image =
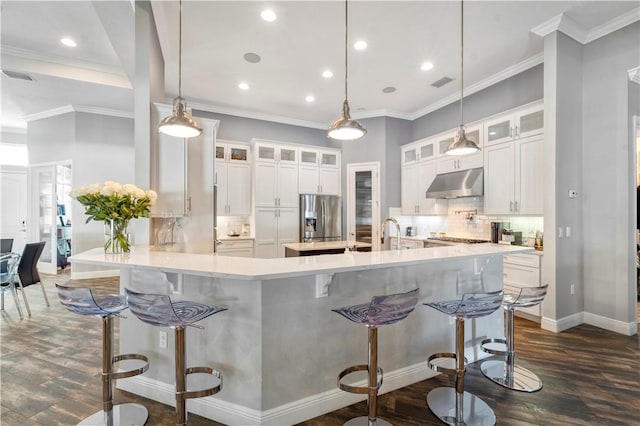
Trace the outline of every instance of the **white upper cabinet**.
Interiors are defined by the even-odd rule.
[[[436,160],[431,160],[402,166],[401,173],[401,206],[403,215],[435,215],[446,214],[448,204],[446,200],[426,199],[426,192],[436,176]]]
[[[205,203],[212,201],[206,208],[210,212],[213,200],[214,164],[214,149],[216,136],[217,120],[194,118],[204,131],[200,136],[188,139],[169,136],[154,130],[151,138],[151,188],[158,193],[158,198],[151,208],[151,216],[156,217],[170,216],[177,217],[191,215],[193,209],[205,211]],[[172,112],[171,105],[153,104],[151,126],[155,130],[161,120]]]
[[[412,164],[421,161],[427,161],[435,158],[437,154],[436,144],[438,140],[431,138],[433,139],[425,139],[405,145],[401,148],[402,165]]]
[[[298,207],[298,148],[290,146],[269,143],[255,142],[255,171],[254,175],[256,207]]]
[[[300,148],[299,176],[298,187],[299,193],[304,194],[308,193],[317,194],[322,194],[341,195],[341,179],[340,152],[336,150],[326,150],[307,148]]]
[[[539,215],[543,214],[542,168],[543,162],[543,136],[539,135],[508,142],[488,146],[484,153],[484,183],[485,187],[484,206],[485,214],[516,214]]]
[[[217,214],[220,216],[249,216],[251,213],[251,181],[250,150],[249,146],[231,142],[218,140],[216,144],[215,182],[217,186]]]
[[[543,102],[538,102],[498,116],[485,122],[485,144],[490,145],[527,137],[543,133],[544,129],[543,112]]]
[[[447,155],[446,150],[453,141],[456,132],[453,132],[442,136],[438,138],[438,150],[437,173],[442,174],[460,170],[465,170],[474,168],[483,167],[483,155],[482,151],[470,155],[456,156]],[[482,148],[483,146],[483,124],[470,125],[466,129],[466,135],[467,139],[472,141]]]

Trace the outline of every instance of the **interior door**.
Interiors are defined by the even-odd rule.
[[[347,240],[352,241],[364,242],[372,244],[372,250],[380,250],[379,237],[380,220],[379,203],[379,162],[373,162],[371,163],[355,163],[347,164],[348,183],[347,194]]]
[[[0,238],[11,238],[14,240],[12,250],[15,253],[21,253],[27,241],[27,173],[26,169],[22,171],[2,171],[0,181]]]
[[[56,165],[30,166],[30,179],[31,187],[29,193],[30,204],[29,211],[31,227],[29,240],[33,242],[40,241],[45,241],[45,246],[38,264],[38,268],[40,272],[48,274],[57,274],[57,225],[56,221],[57,215],[57,184]]]

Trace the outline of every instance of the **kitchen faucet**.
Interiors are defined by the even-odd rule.
[[[387,218],[383,220],[381,227],[381,243],[384,244],[385,227],[387,222],[391,222],[395,225],[397,234],[397,243],[396,248],[397,250],[401,250],[401,235],[400,226],[398,222],[395,218]]]

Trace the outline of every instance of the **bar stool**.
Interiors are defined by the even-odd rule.
[[[362,416],[350,420],[344,425],[353,426],[366,425],[373,426],[377,425],[386,426],[392,424],[384,420],[377,418],[377,394],[383,382],[383,370],[377,366],[377,331],[378,327],[395,323],[407,317],[414,309],[418,301],[419,288],[407,292],[388,295],[374,296],[369,303],[333,309],[331,309],[353,322],[368,327],[368,364],[351,366],[339,373],[338,380],[338,386],[341,390],[352,393],[368,395],[368,416]],[[357,371],[368,371],[368,387],[358,387],[344,384],[340,381],[346,376]],[[378,381],[377,375],[381,376]]]
[[[450,425],[493,425],[496,421],[494,412],[482,399],[464,390],[464,381],[466,360],[464,356],[464,344],[465,340],[464,325],[465,320],[487,316],[493,313],[501,306],[503,295],[502,290],[485,293],[464,293],[460,299],[425,304],[456,319],[456,353],[438,353],[431,355],[428,359],[428,366],[435,371],[448,374],[455,377],[455,388],[447,387],[439,387],[430,391],[427,397],[427,403],[431,411],[442,421]],[[455,359],[456,369],[446,368],[436,362],[443,358]]]
[[[113,381],[138,375],[147,371],[149,364],[147,356],[139,354],[130,354],[114,355],[113,338],[113,317],[118,315],[127,308],[125,296],[116,295],[94,296],[90,288],[62,286],[56,283],[58,297],[62,305],[70,311],[77,314],[98,316],[102,317],[103,327],[102,389],[103,400],[102,409],[80,422],[79,425],[144,425],[148,417],[148,410],[140,404],[130,403],[113,405]],[[113,365],[123,360],[138,360],[145,363],[142,367],[127,371],[113,372]]]
[[[186,359],[185,349],[186,345],[185,332],[185,327],[190,326],[203,329],[195,323],[219,312],[227,310],[227,308],[206,305],[201,303],[188,301],[180,301],[172,302],[169,296],[163,295],[138,293],[129,289],[125,289],[130,310],[137,318],[146,323],[154,326],[175,328],[175,364],[176,424],[180,426],[187,424],[186,400],[214,395],[222,389],[222,382],[223,378],[220,372],[209,367],[185,367]],[[186,376],[195,373],[203,373],[212,375],[219,380],[219,384],[210,388],[194,391],[186,391]]]
[[[0,298],[1,296],[0,310],[4,312],[4,295],[5,291],[9,290],[12,292],[14,300],[20,319],[24,319],[18,298],[15,282],[15,278],[17,273],[17,269],[20,259],[20,255],[15,253],[5,253],[0,255]],[[3,239],[4,241],[9,239]]]
[[[506,356],[506,360],[487,360],[482,363],[481,370],[484,375],[494,382],[509,389],[526,392],[534,392],[542,389],[542,381],[531,371],[515,364],[514,316],[516,309],[536,306],[542,302],[547,293],[548,285],[537,287],[524,287],[516,294],[506,293],[502,305],[507,317],[505,322],[506,334],[506,339],[494,338],[486,339],[481,342],[481,348],[484,352],[499,356]],[[506,351],[501,351],[485,345],[496,343],[506,345]]]

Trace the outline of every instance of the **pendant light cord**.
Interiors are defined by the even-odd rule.
[[[179,96],[177,97],[181,98],[181,68],[182,42],[182,0],[179,0]]]
[[[347,91],[348,71],[348,15],[348,0],[345,0],[345,101],[349,100],[348,99]]]
[[[461,69],[460,74],[460,88],[461,92],[460,97],[460,111],[461,121],[460,125],[463,126],[464,121],[463,114],[463,82],[464,76],[463,72],[464,44],[464,33],[463,29],[464,17],[464,0],[461,0],[461,20],[460,29],[461,37],[460,66]]]

